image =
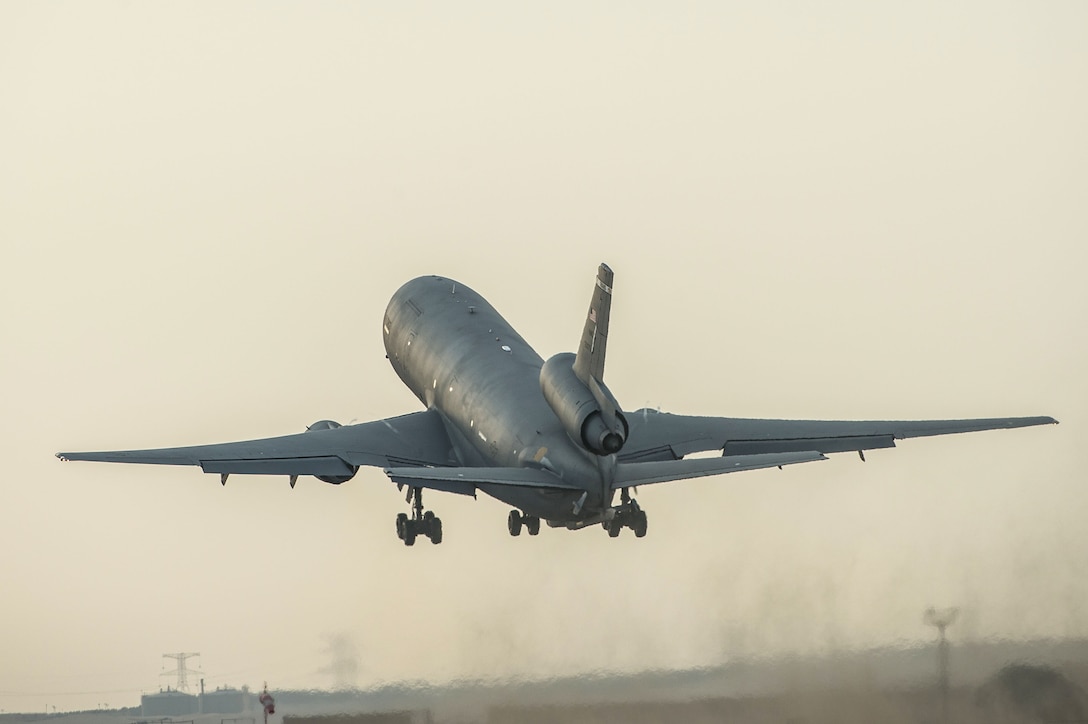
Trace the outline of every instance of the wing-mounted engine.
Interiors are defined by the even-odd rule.
[[[627,439],[629,427],[614,397],[604,384],[592,377],[588,386],[579,378],[574,369],[575,355],[570,353],[560,353],[545,361],[540,373],[540,382],[543,395],[571,438],[587,450],[599,456],[611,455],[620,451]]]
[[[350,474],[342,475],[314,475],[317,479],[327,483],[338,485],[350,481],[358,471],[358,466],[351,466],[351,470]],[[323,430],[328,430],[342,427],[341,423],[331,420],[320,420],[307,427],[306,432],[311,433]]]

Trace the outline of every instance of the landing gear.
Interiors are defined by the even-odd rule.
[[[535,536],[539,534],[540,528],[540,518],[536,516],[522,515],[520,511],[515,509],[510,511],[508,518],[508,531],[511,536],[519,536],[523,525],[530,536]]]
[[[442,542],[442,521],[431,511],[423,511],[421,488],[411,487],[406,500],[412,504],[412,513],[411,517],[403,513],[398,514],[396,518],[396,530],[398,538],[402,540],[406,546],[414,545],[417,535],[426,536],[435,545]]]
[[[646,512],[642,510],[636,500],[630,497],[628,488],[623,488],[621,492],[621,504],[615,508],[613,517],[603,522],[602,525],[608,533],[609,537],[614,538],[618,537],[622,528],[627,527],[632,529],[636,537],[640,538],[645,537],[647,530],[647,517]]]
[[[427,532],[426,534],[435,545],[439,544],[442,540],[442,523],[440,519],[436,517],[432,511],[426,511],[423,516],[424,528]]]

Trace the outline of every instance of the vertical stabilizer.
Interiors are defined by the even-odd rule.
[[[573,367],[577,377],[589,387],[591,378],[603,383],[603,374],[607,341],[612,293],[613,271],[603,262],[599,267],[587,317]]]

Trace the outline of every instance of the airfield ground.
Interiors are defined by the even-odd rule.
[[[461,682],[439,686],[414,683],[390,685],[369,690],[275,692],[277,711],[268,724],[646,724],[662,722],[757,724],[1000,724],[1017,722],[1088,723],[1088,641],[1005,642],[965,645],[952,650],[953,674],[945,718],[934,672],[935,657],[931,648],[855,652],[819,658],[758,662],[740,662],[699,670],[585,675],[538,681]],[[137,724],[263,724],[263,715],[255,702],[246,713],[161,718],[141,716],[138,707],[122,710],[43,714],[1,714],[0,724]]]

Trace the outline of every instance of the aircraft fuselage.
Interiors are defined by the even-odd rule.
[[[542,394],[539,376],[544,360],[483,297],[462,283],[431,275],[406,282],[392,297],[383,320],[384,344],[390,363],[403,382],[427,408],[436,410],[442,417],[462,466],[542,467],[562,476],[565,481],[583,486],[586,495],[583,501],[579,491],[534,489],[482,484],[476,486],[483,492],[533,515],[555,522],[574,522],[598,516],[612,501],[612,490],[602,482],[601,466],[614,465],[614,457],[599,458],[572,441]]]

